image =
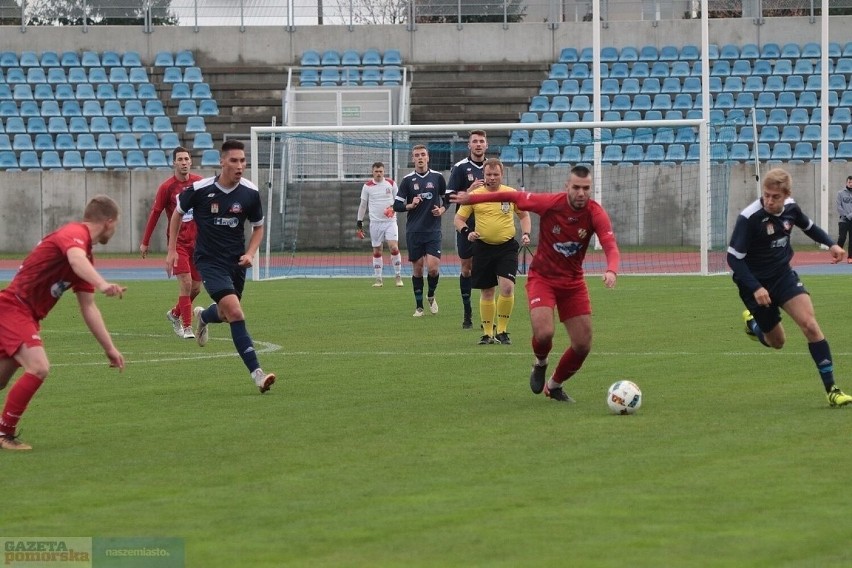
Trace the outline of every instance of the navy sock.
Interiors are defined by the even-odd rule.
[[[431,276],[433,275],[428,275],[427,278],[428,287],[427,296],[430,297],[434,297],[437,286],[438,285],[439,275]]]
[[[470,276],[461,276],[460,274],[459,281],[460,289],[464,312],[465,319],[470,319],[472,313],[471,300],[472,289],[471,278]]]
[[[824,339],[817,342],[808,344],[809,351],[818,369],[822,381],[823,381],[826,392],[830,391],[835,383],[833,375],[833,363],[829,346],[827,340]]]
[[[232,339],[238,353],[242,359],[249,372],[253,372],[260,367],[253,344],[251,337],[247,331],[245,321],[230,322],[230,326]]]
[[[223,320],[219,317],[218,308],[217,304],[214,303],[209,306],[202,312],[201,317],[204,323],[210,324],[215,323],[222,323]]]
[[[417,308],[423,308],[423,286],[424,280],[422,276],[420,277],[412,276],[412,282],[414,294],[415,299]]]
[[[765,335],[755,320],[751,319],[748,323],[749,327],[755,335],[759,342],[765,346],[769,347],[765,339]]]

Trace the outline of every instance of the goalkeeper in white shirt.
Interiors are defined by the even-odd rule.
[[[397,185],[392,179],[384,177],[384,164],[376,161],[372,166],[372,179],[366,182],[362,187],[360,204],[357,216],[357,235],[359,239],[364,239],[363,220],[365,214],[369,209],[369,226],[371,242],[373,249],[372,264],[375,280],[373,287],[383,287],[382,273],[383,269],[383,243],[387,242],[395,275],[395,284],[398,288],[403,286],[401,271],[402,262],[398,244],[398,228],[396,215],[392,206],[398,191]]]

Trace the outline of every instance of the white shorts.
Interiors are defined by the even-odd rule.
[[[373,247],[379,247],[386,241],[398,241],[399,239],[398,227],[396,219],[387,219],[389,220],[375,221],[370,220],[370,229],[371,243]]]

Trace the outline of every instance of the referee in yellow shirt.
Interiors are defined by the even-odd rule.
[[[519,210],[511,202],[488,202],[465,205],[459,208],[454,219],[454,226],[459,233],[473,244],[472,288],[481,289],[480,302],[480,313],[483,335],[478,343],[482,345],[495,343],[507,345],[511,343],[507,330],[514,303],[514,290],[518,264],[519,242],[515,239],[516,231],[514,216],[518,216],[522,233],[521,242],[526,247],[530,242],[531,221],[528,212]],[[502,185],[503,166],[499,159],[487,159],[484,165],[484,186],[470,191],[471,195],[486,192],[516,192],[514,188]],[[465,223],[472,214],[476,220],[472,230]],[[499,287],[499,297],[494,298]]]

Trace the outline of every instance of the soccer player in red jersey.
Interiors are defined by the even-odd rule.
[[[178,337],[190,339],[195,338],[192,327],[192,301],[200,294],[201,284],[201,277],[192,260],[197,232],[191,210],[183,216],[177,240],[178,261],[173,270],[179,285],[179,297],[176,305],[167,312],[166,316],[172,324],[174,331]],[[190,173],[192,162],[189,149],[178,147],[173,150],[173,161],[174,175],[164,181],[158,188],[139,248],[142,258],[146,258],[151,237],[161,215],[165,210],[168,230],[168,221],[175,209],[177,196],[182,190],[203,178],[199,175]]]
[[[67,289],[72,289],[76,294],[83,320],[104,350],[111,367],[124,369],[124,358],[114,345],[94,299],[96,289],[108,296],[121,298],[127,288],[106,281],[93,266],[92,246],[94,242],[106,244],[114,234],[119,218],[118,204],[108,196],[101,195],[93,198],[86,206],[82,222],[69,223],[43,238],[23,262],[10,284],[0,292],[0,345],[0,389],[4,389],[19,366],[25,371],[9,391],[0,418],[0,448],[7,450],[32,450],[31,446],[18,439],[15,433],[18,423],[29,403],[48,375],[50,365],[39,333],[40,323]]]
[[[510,201],[519,209],[540,215],[538,246],[530,266],[526,285],[532,330],[532,347],[536,360],[530,375],[530,386],[535,395],[543,392],[549,398],[563,402],[574,402],[564,391],[562,385],[579,370],[590,351],[592,339],[591,304],[582,266],[592,235],[596,234],[606,256],[607,267],[602,279],[607,289],[615,286],[619,267],[620,255],[609,217],[601,205],[591,199],[592,179],[590,170],[583,166],[575,166],[571,171],[563,193],[541,194],[522,192],[492,194],[486,193],[475,194],[457,193],[449,199],[460,204],[472,204],[490,201]],[[554,308],[568,333],[571,344],[561,357],[550,379],[544,381],[554,334]]]

